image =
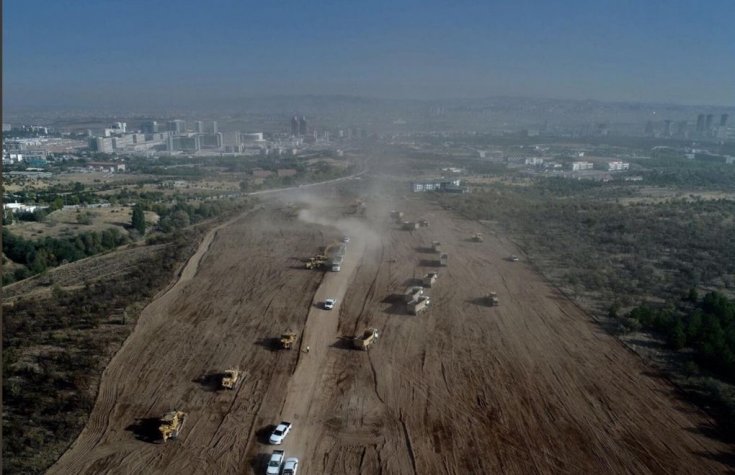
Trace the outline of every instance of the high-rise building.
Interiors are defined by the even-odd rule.
[[[663,134],[668,137],[672,135],[672,124],[671,120],[665,120],[664,123],[664,129]]]
[[[706,117],[705,125],[705,129],[708,133],[712,130],[714,121],[714,115],[712,114],[707,114]]]
[[[184,120],[180,120],[176,119],[178,120],[173,120],[168,122],[168,130],[173,133],[178,135],[179,134],[183,134],[186,130],[186,123]]]
[[[703,114],[699,114],[697,118],[696,130],[699,134],[705,130],[705,115]]]
[[[299,135],[299,120],[298,116],[294,115],[291,119],[291,136],[295,136]]]
[[[644,131],[645,135],[653,135],[654,129],[653,122],[649,120],[646,123]]]
[[[199,134],[201,134],[205,133],[204,122],[202,121],[196,121],[195,124],[195,129],[194,131]]]
[[[158,133],[159,129],[157,121],[147,121],[143,123],[141,127],[143,132],[149,134]]]
[[[299,135],[305,136],[307,133],[307,122],[305,116],[301,116],[299,119]]]
[[[720,127],[726,127],[729,118],[729,114],[725,113],[720,116]]]
[[[687,121],[680,121],[678,122],[677,123],[677,128],[676,132],[677,136],[684,136],[686,135],[687,127]]]
[[[215,134],[219,133],[218,129],[218,125],[217,121],[212,120],[208,128],[208,133]]]

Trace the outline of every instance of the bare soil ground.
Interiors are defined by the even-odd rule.
[[[342,272],[325,274],[304,270],[298,259],[310,255],[341,232],[329,226],[303,222],[269,208],[219,228],[192,259],[177,284],[145,309],[135,330],[104,373],[97,401],[85,430],[49,473],[262,473],[271,447],[265,445],[271,426],[285,419],[295,423],[283,446],[289,456],[299,456],[303,474],[386,473],[725,473],[732,468],[733,447],[709,437],[712,423],[705,415],[679,400],[672,386],[544,281],[525,263],[506,260],[516,249],[502,236],[487,235],[481,244],[468,239],[478,226],[422,201],[408,199],[397,205],[411,218],[429,218],[432,227],[405,232],[390,223],[384,206],[369,206],[365,235],[352,235]],[[395,295],[430,269],[440,271],[429,310],[417,316],[408,315]],[[189,413],[180,439],[166,444],[154,443],[158,417],[175,408]],[[380,328],[381,340],[366,353],[350,349],[348,339],[370,325]],[[216,374],[237,365],[247,376],[234,391],[216,391]],[[289,326],[299,332],[298,346],[293,351],[277,350],[273,339]],[[424,249],[433,240],[440,240],[449,257],[448,267],[433,267],[434,256]],[[501,306],[489,308],[480,299],[490,291],[497,292]],[[338,298],[338,307],[329,312],[317,307],[327,297]],[[331,211],[312,221],[329,222]]]

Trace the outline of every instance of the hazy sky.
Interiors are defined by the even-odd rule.
[[[211,0],[207,1],[5,0],[3,4],[3,94],[7,107],[107,103],[111,98],[136,104],[186,101],[192,94],[201,100],[272,94],[342,94],[418,98],[512,95],[581,99],[659,101],[692,104],[735,105],[735,0],[545,0],[349,1]]]

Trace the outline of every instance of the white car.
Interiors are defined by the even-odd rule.
[[[283,462],[286,453],[282,450],[274,450],[268,463],[266,475],[279,475],[280,473]]]
[[[270,444],[280,445],[290,430],[292,425],[290,422],[282,421],[274,430],[271,435],[269,439]]]
[[[282,475],[296,475],[298,468],[299,461],[298,458],[293,457],[287,459],[284,465]]]
[[[332,299],[330,298],[331,299],[326,299],[323,304],[323,308],[326,310],[332,310],[334,307],[336,303],[336,299]]]

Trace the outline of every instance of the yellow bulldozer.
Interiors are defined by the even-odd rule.
[[[176,439],[179,435],[185,421],[186,413],[181,411],[174,410],[165,414],[160,420],[159,430],[163,443],[170,439]]]
[[[224,372],[222,377],[221,384],[222,388],[227,389],[233,389],[238,382],[240,377],[240,369],[229,369]]]
[[[297,338],[297,334],[289,330],[281,335],[280,344],[283,349],[292,349],[293,345]]]
[[[318,269],[322,267],[326,264],[327,260],[327,256],[323,255],[318,255],[308,259],[305,264],[305,269]]]

